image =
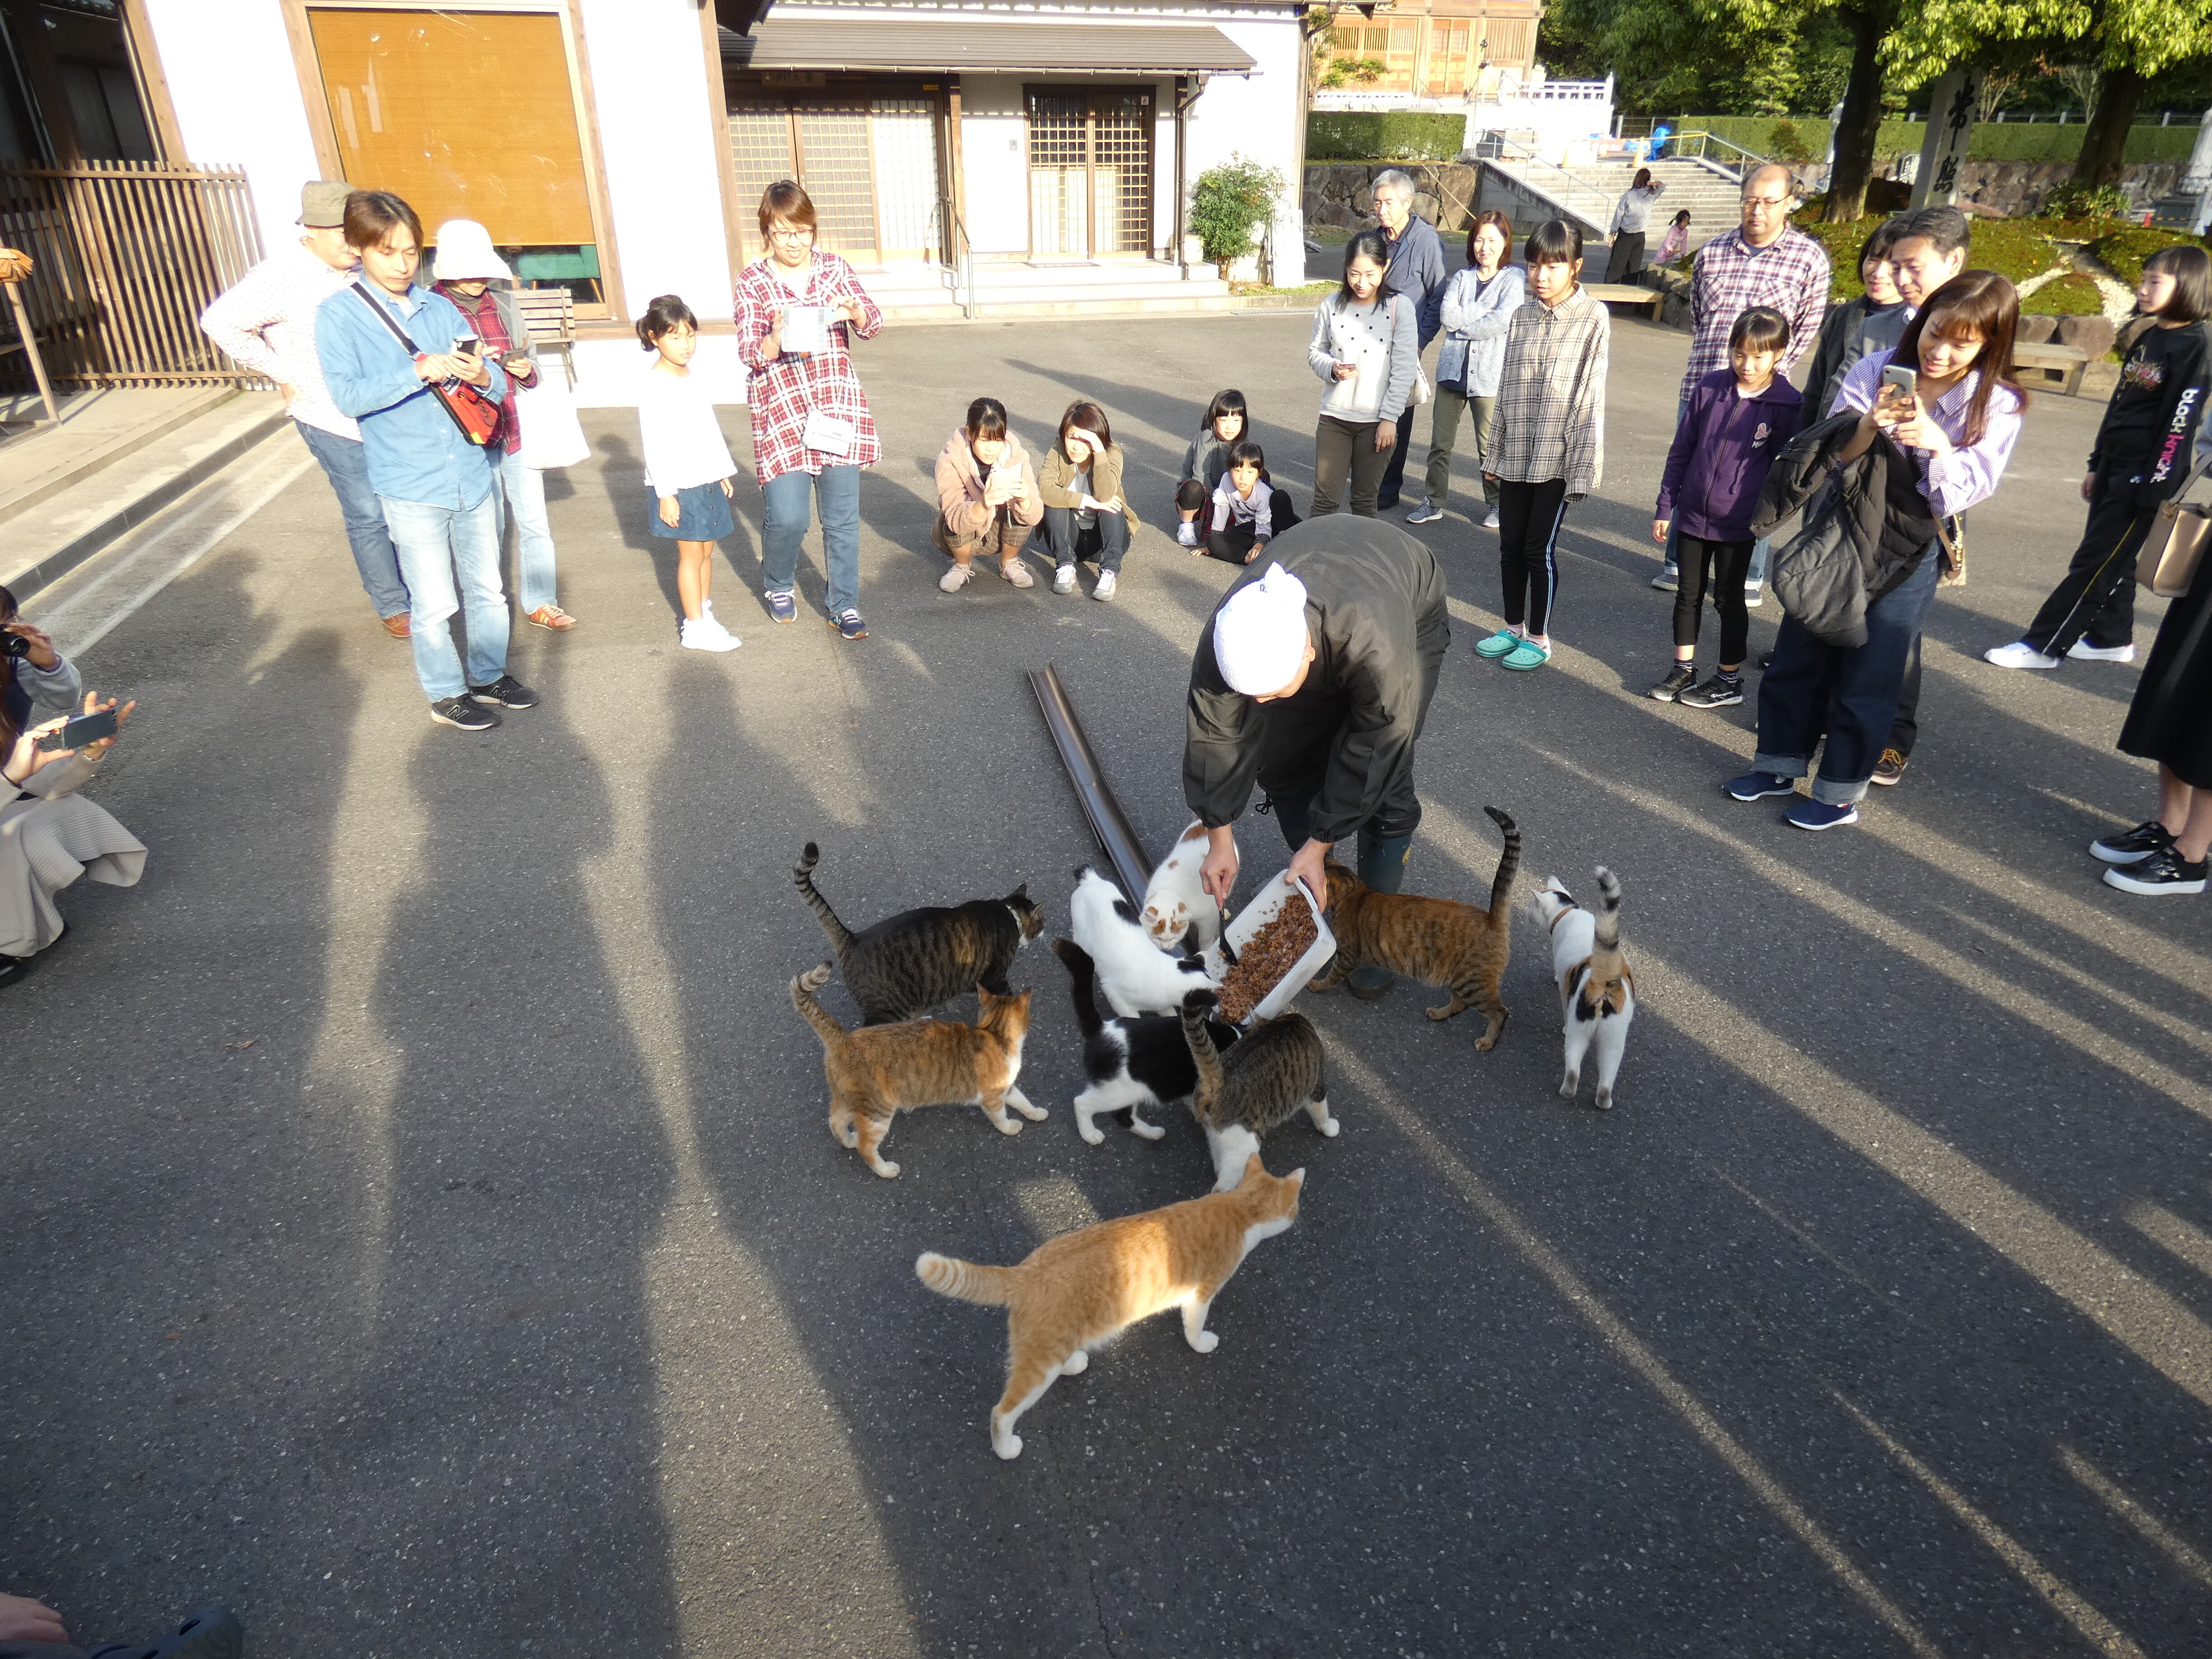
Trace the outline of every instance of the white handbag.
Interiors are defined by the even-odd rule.
[[[533,385],[516,389],[516,404],[520,432],[520,453],[524,465],[537,470],[555,470],[580,464],[591,458],[591,447],[581,428],[574,396],[566,387],[550,384],[541,370]]]

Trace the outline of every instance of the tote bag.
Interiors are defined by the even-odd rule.
[[[516,405],[520,431],[520,454],[524,465],[536,470],[555,470],[580,464],[589,459],[592,450],[580,426],[573,394],[564,386],[551,386],[541,372],[534,385],[516,391]]]
[[[2208,538],[2212,538],[2212,506],[2185,503],[2181,500],[2212,465],[2212,454],[2193,469],[2176,495],[2159,504],[2156,518],[2144,541],[2136,571],[2136,581],[2159,597],[2179,598],[2188,592],[2201,563]]]

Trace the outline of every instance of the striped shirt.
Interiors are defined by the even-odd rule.
[[[1728,338],[1737,318],[1752,307],[1768,306],[1788,319],[1791,335],[1778,370],[1786,375],[1799,358],[1814,344],[1826,311],[1832,283],[1832,261],[1819,243],[1793,226],[1765,247],[1755,248],[1744,241],[1740,230],[1730,230],[1705,243],[1694,261],[1691,300],[1693,340],[1680,395],[1686,399],[1705,375],[1729,364]]]
[[[316,313],[323,301],[358,277],[358,270],[335,270],[304,246],[294,246],[261,262],[203,312],[199,325],[216,343],[247,370],[297,389],[287,412],[302,423],[349,440],[360,440],[358,422],[337,410],[327,388],[316,346]]]
[[[1554,307],[1532,297],[1514,313],[1509,327],[1491,439],[1486,447],[1484,470],[1503,480],[1533,483],[1564,478],[1569,496],[1587,495],[1597,487],[1602,475],[1605,392],[1609,347],[1609,321],[1604,306],[1579,284]]]

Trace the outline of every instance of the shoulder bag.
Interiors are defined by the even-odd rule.
[[[2159,597],[2179,598],[2188,592],[2201,563],[2208,539],[2212,539],[2212,506],[2185,503],[2181,500],[2212,465],[2212,453],[2192,470],[2176,495],[2160,503],[2142,549],[2136,571],[2136,581]]]
[[[499,428],[501,404],[479,388],[456,378],[436,383],[424,382],[434,398],[443,407],[467,441],[479,447],[489,443]],[[349,286],[401,344],[411,359],[421,354],[418,348],[383,304],[377,301],[358,280]]]

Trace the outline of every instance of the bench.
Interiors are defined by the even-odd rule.
[[[571,291],[564,286],[539,288],[518,287],[512,295],[532,346],[550,345],[559,351],[566,371],[568,386],[573,392],[576,380],[573,360],[574,333],[574,299]]]
[[[2088,354],[2078,348],[2052,343],[2039,344],[2017,343],[2013,353],[2015,368],[2028,384],[2057,390],[2063,395],[2077,395],[2089,360]]]
[[[1645,307],[1654,323],[1659,321],[1667,295],[1664,291],[1625,283],[1586,283],[1583,285],[1593,297],[1606,304]]]

